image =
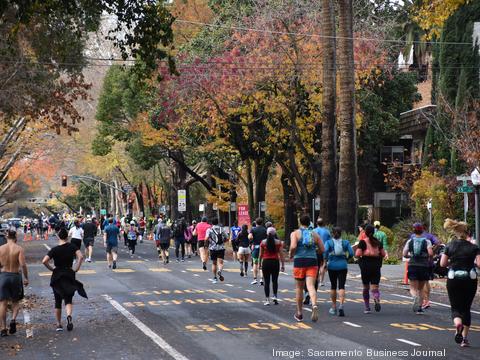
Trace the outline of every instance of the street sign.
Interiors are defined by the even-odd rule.
[[[245,224],[249,226],[251,225],[251,218],[250,220],[248,205],[244,205],[238,204],[238,208],[237,206],[238,212],[238,226]]]
[[[261,212],[265,212],[266,210],[266,203],[265,201],[261,201],[260,203],[259,201],[260,210]]]
[[[123,186],[122,185],[122,189],[126,192],[130,192],[134,189],[133,188],[131,185],[127,184]]]
[[[457,175],[456,180],[461,181],[471,181],[471,176],[465,175],[461,175],[463,176],[458,176]]]
[[[199,210],[200,212],[204,212],[205,210],[205,204],[199,204]]]
[[[233,203],[230,203],[230,211],[235,212],[236,212],[237,208],[237,204],[235,202],[231,202]]]
[[[186,190],[182,189],[180,190],[178,190],[178,211],[181,212],[186,212]]]
[[[107,210],[105,209],[101,209],[100,211],[100,215],[107,215]]]
[[[457,188],[457,192],[460,193],[473,193],[473,188],[469,186],[460,186],[458,187]]]
[[[315,200],[314,207],[315,211],[320,211],[320,198],[319,197],[315,198]]]

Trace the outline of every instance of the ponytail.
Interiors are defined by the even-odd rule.
[[[374,231],[375,231],[374,227],[371,225],[367,225],[365,229],[365,233],[368,237],[370,241],[371,246],[375,248],[376,248],[380,247],[381,243],[374,235]]]
[[[270,232],[267,236],[267,238],[266,245],[269,252],[276,252],[275,235],[274,235],[271,233]]]

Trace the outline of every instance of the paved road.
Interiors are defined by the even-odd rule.
[[[17,335],[0,340],[0,357],[16,355],[15,359],[200,359],[288,359],[292,358],[355,359],[385,358],[392,359],[478,359],[480,344],[480,309],[476,308],[473,318],[474,327],[470,337],[473,348],[463,349],[454,344],[448,302],[442,290],[437,290],[432,299],[436,302],[424,316],[413,315],[408,291],[390,279],[385,279],[382,288],[382,312],[364,315],[358,269],[355,265],[350,269],[347,291],[346,318],[328,316],[328,288],[320,288],[320,320],[314,324],[309,321],[309,312],[305,311],[306,322],[298,324],[294,320],[294,281],[291,275],[291,265],[280,278],[280,305],[263,306],[263,288],[250,285],[251,275],[246,279],[240,277],[236,264],[231,261],[226,263],[225,282],[214,285],[209,279],[212,274],[202,271],[198,257],[179,264],[173,262],[166,266],[159,264],[152,241],[139,245],[137,254],[132,259],[122,247],[117,271],[109,270],[104,259],[104,249],[97,246],[93,263],[84,265],[78,277],[85,285],[90,300],[75,297],[74,332],[54,333],[53,298],[49,284],[49,274],[39,262],[49,247],[56,245],[54,239],[47,241],[25,242],[28,257],[34,263],[30,265],[31,285],[26,289],[28,304],[20,319],[22,324]]]

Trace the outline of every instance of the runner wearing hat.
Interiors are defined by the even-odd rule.
[[[374,222],[374,224],[375,230],[374,235],[382,244],[385,251],[385,260],[389,259],[388,258],[388,238],[385,232],[384,232],[380,230],[381,224],[378,220]]]

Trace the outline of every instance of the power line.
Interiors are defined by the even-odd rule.
[[[234,30],[255,32],[279,35],[293,35],[298,36],[313,37],[335,39],[342,39],[358,41],[368,41],[392,43],[406,44],[406,41],[401,39],[385,39],[361,37],[350,37],[330,36],[312,33],[308,33],[288,32],[273,30],[252,28],[240,26],[224,25],[200,22],[181,19],[176,19],[175,22],[200,26],[219,28]],[[443,42],[414,40],[410,43],[423,44],[429,44],[433,45],[437,44],[452,45],[468,45],[473,46],[473,43],[465,42]]]

